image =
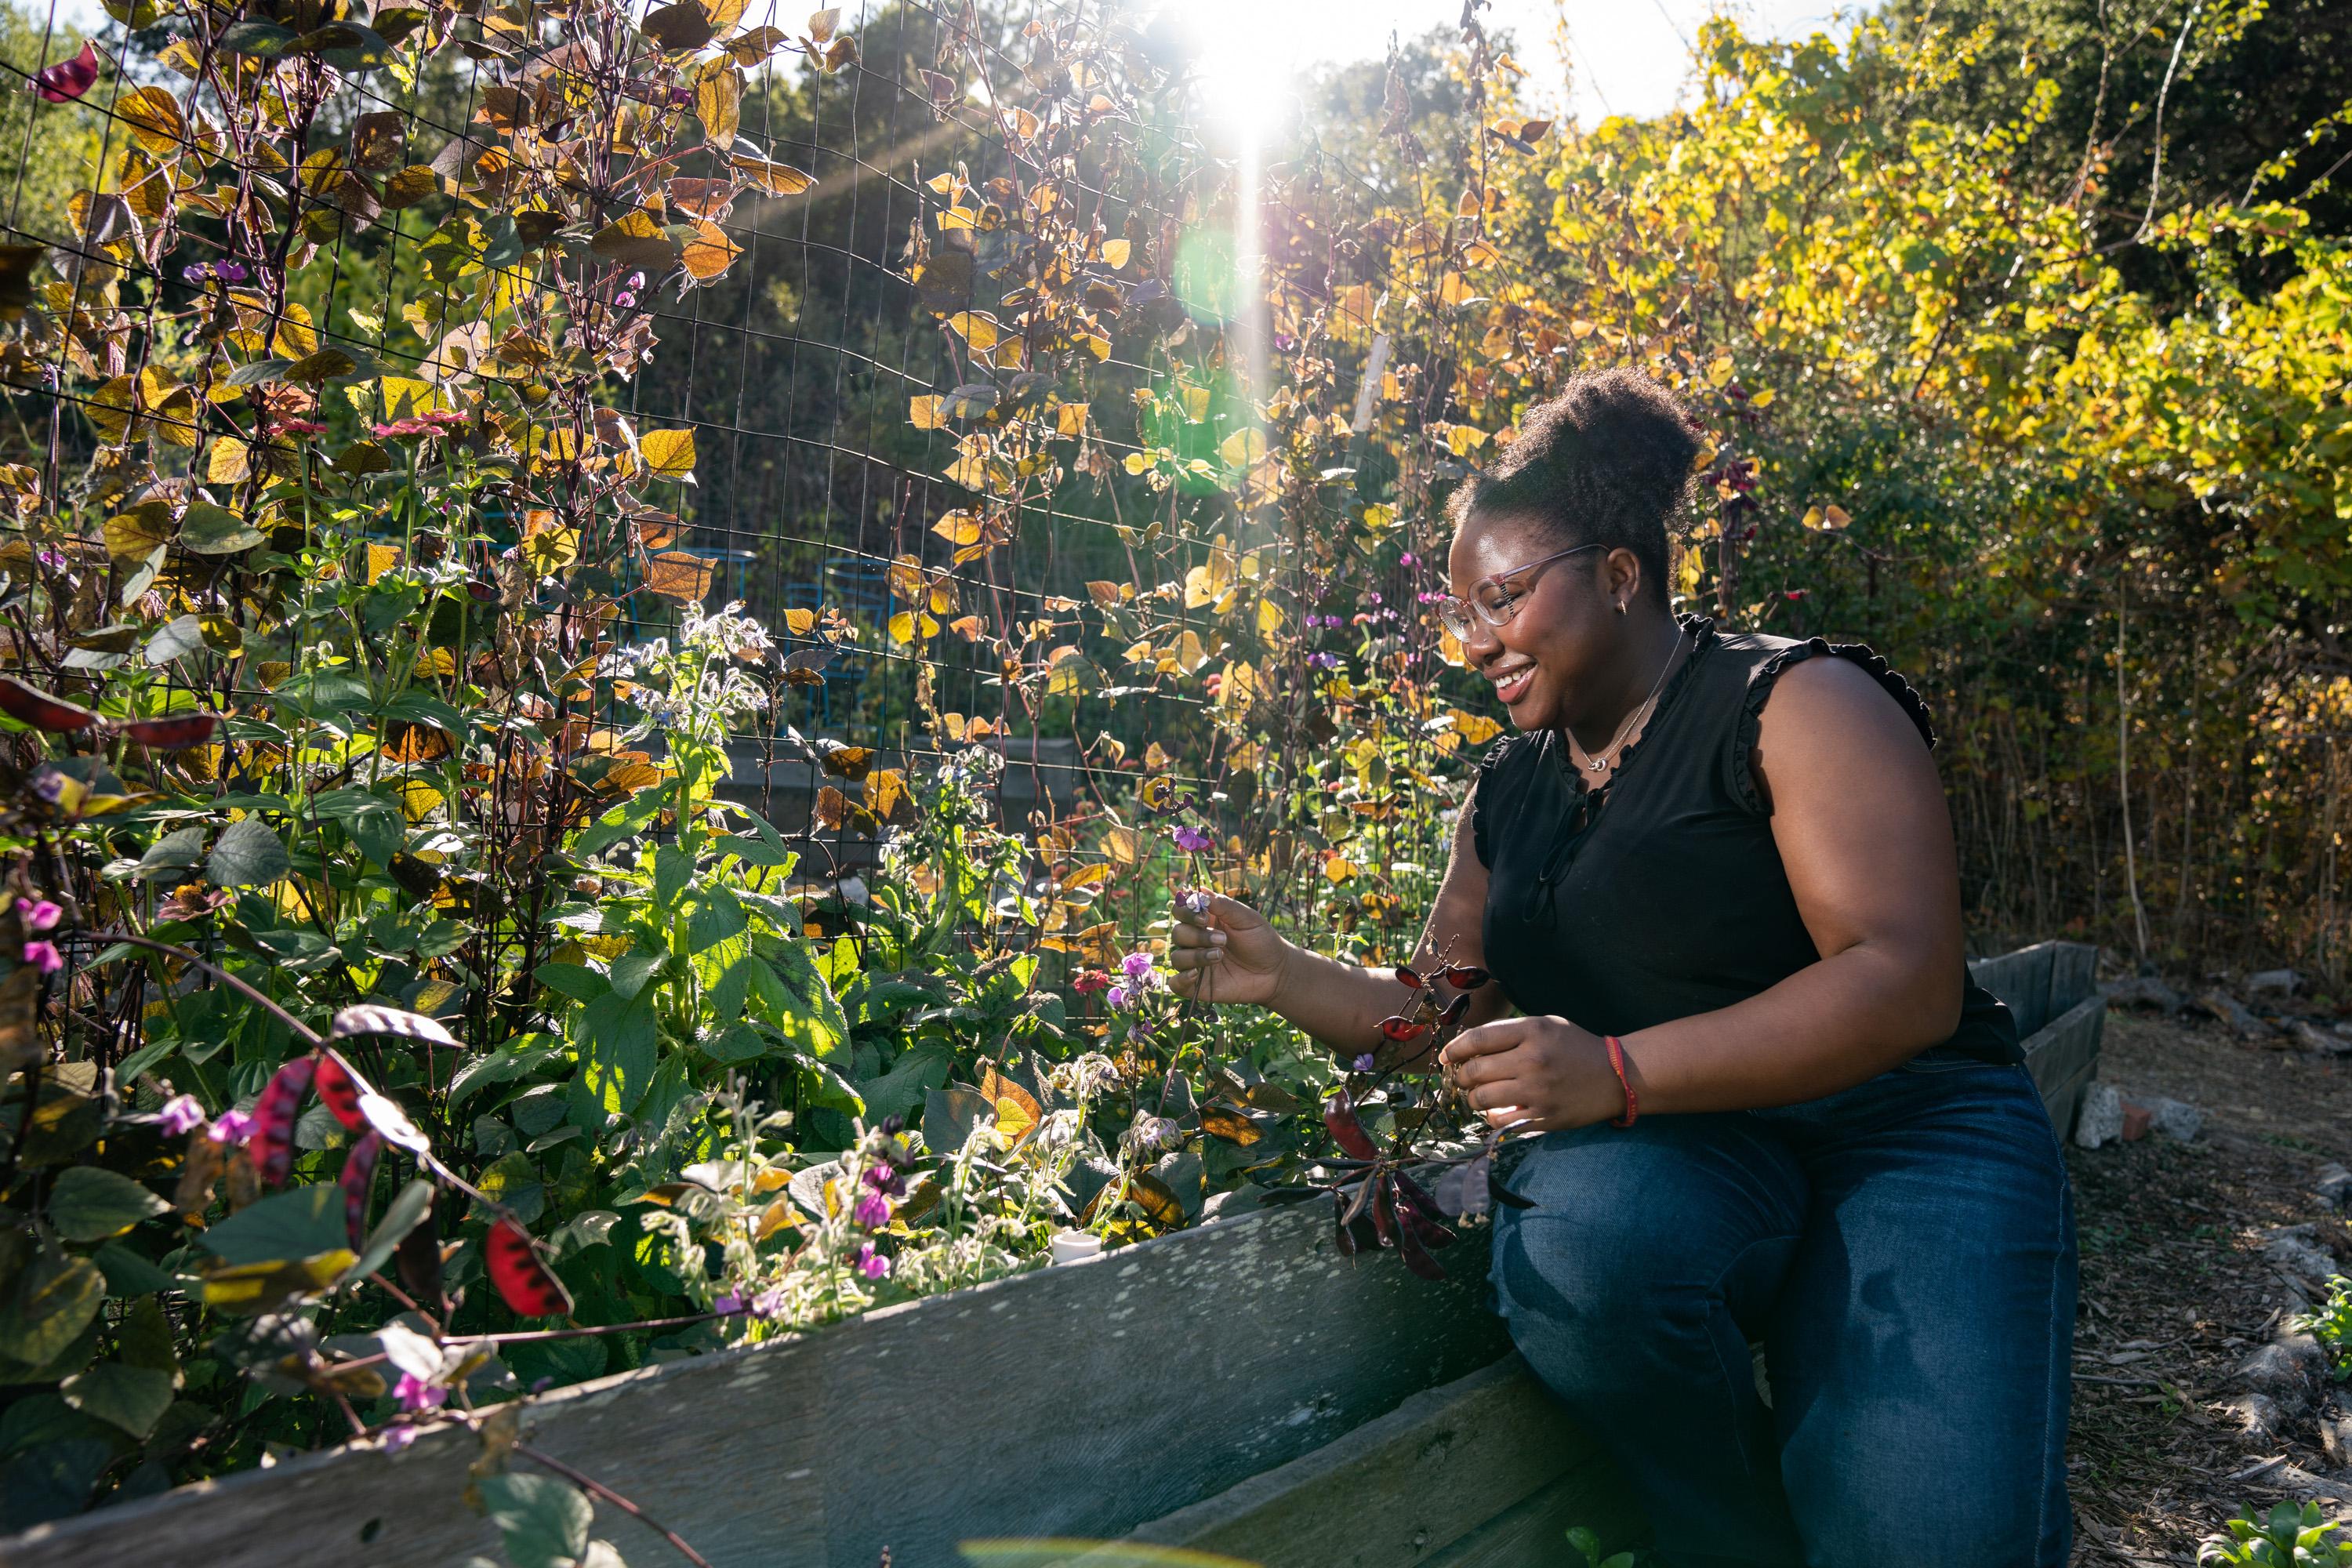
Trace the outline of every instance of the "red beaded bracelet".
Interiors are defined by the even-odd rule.
[[[1638,1117],[1638,1098],[1628,1076],[1623,1047],[1619,1037],[1612,1036],[1603,1037],[1611,1064],[1623,1091],[1625,1102],[1624,1115],[1611,1121],[1612,1126],[1624,1128],[1632,1126]]]

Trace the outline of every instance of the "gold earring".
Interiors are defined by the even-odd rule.
[[[1616,610],[1621,616],[1629,613],[1627,601],[1621,600],[1616,602]]]

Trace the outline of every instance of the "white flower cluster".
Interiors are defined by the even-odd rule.
[[[768,631],[757,621],[741,614],[741,602],[733,602],[707,616],[698,602],[687,605],[675,647],[667,637],[618,647],[604,655],[598,665],[599,677],[635,683],[625,698],[644,712],[650,726],[671,730],[698,740],[721,739],[741,720],[768,707],[767,693],[735,660],[763,658],[773,647]]]

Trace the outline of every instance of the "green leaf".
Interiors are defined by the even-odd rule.
[[[268,58],[283,54],[296,40],[297,35],[289,28],[265,22],[239,21],[224,29],[218,40],[220,47],[228,53]]]
[[[284,879],[292,870],[291,859],[276,832],[257,817],[247,817],[230,826],[221,836],[205,866],[206,881],[221,887],[265,887]]]
[[[668,954],[658,949],[640,947],[622,955],[614,962],[610,976],[611,990],[625,1002],[633,1002],[667,961]]]
[[[586,1550],[593,1509],[583,1492],[555,1477],[528,1473],[509,1473],[483,1478],[477,1484],[488,1516],[500,1532],[506,1552],[516,1568],[570,1568],[565,1560],[579,1558]]]
[[[595,824],[582,832],[570,847],[570,853],[583,860],[636,833],[662,809],[668,790],[667,784],[654,784],[641,790],[628,801],[605,813]]]
[[[115,1299],[136,1297],[172,1288],[177,1283],[172,1275],[121,1242],[109,1242],[91,1256],[105,1277],[107,1295]]]
[[[73,1242],[96,1242],[120,1234],[142,1220],[171,1211],[169,1204],[139,1184],[117,1173],[98,1167],[78,1166],[62,1171],[53,1181],[47,1209],[50,1223],[64,1239]]]
[[[730,1065],[757,1059],[770,1053],[770,1043],[753,1026],[739,1021],[698,1041],[698,1047],[715,1061]]]
[[[182,656],[197,651],[205,647],[200,618],[192,613],[175,618],[159,628],[145,645],[142,656],[150,666],[161,667]]]
[[[355,1279],[363,1279],[389,1260],[403,1239],[423,1221],[432,1204],[435,1191],[433,1182],[420,1178],[406,1184],[369,1235],[347,1278]]]
[[[201,1234],[202,1245],[229,1264],[247,1264],[308,1258],[348,1245],[348,1232],[340,1188],[330,1182],[293,1188],[248,1205]]]
[[[670,909],[692,880],[695,870],[694,858],[679,846],[665,844],[656,849],[654,895],[656,905],[665,910]]]
[[[100,1268],[89,1259],[45,1250],[21,1275],[5,1310],[0,1310],[0,1356],[32,1366],[41,1366],[64,1352],[100,1308],[105,1297],[105,1282]]]
[[[605,977],[584,964],[550,962],[540,965],[534,972],[534,978],[542,985],[575,1001],[585,1003],[593,1002],[613,989]]]
[[[219,506],[193,501],[184,514],[180,543],[193,552],[208,555],[230,554],[248,550],[266,542],[268,536],[234,512]]]
[[[609,994],[584,1007],[574,1020],[582,1049],[582,1081],[608,1115],[627,1114],[643,1095],[658,1062],[658,1035],[652,1009]]]
[[[953,1056],[950,1049],[935,1044],[920,1044],[904,1053],[886,1074],[856,1084],[856,1091],[868,1116],[906,1115],[925,1100],[927,1092],[944,1087],[952,1070]]]
[[[803,939],[785,939],[772,948],[769,966],[776,989],[761,988],[759,974],[753,974],[753,985],[762,990],[762,1000],[770,1003],[770,1019],[795,1048],[812,1058],[828,1058],[845,1050],[848,1026],[836,997],[818,972]]]
[[[748,835],[729,835],[718,838],[711,847],[716,853],[736,857],[747,865],[763,868],[779,867],[788,868],[796,863],[797,856],[779,840]]]
[[[144,1440],[173,1399],[173,1378],[166,1372],[101,1361],[61,1384],[59,1391],[70,1406]]]

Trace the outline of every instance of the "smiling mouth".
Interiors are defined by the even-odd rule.
[[[1531,683],[1536,668],[1531,662],[1515,667],[1505,672],[1488,674],[1497,698],[1506,707],[1513,705],[1525,695]]]

